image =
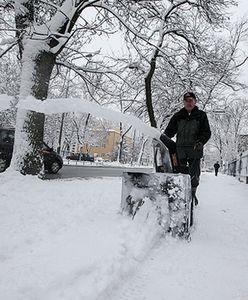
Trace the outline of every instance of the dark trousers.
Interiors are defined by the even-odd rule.
[[[215,169],[215,175],[216,177],[218,173],[218,169]]]
[[[192,188],[196,190],[196,189],[199,184],[200,176],[201,172],[200,165],[200,159],[195,159],[183,158],[185,159],[180,159],[180,164],[184,166],[188,166],[189,168],[189,174],[191,178],[191,184]]]

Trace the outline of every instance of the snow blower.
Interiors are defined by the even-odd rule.
[[[127,215],[134,219],[139,214],[143,213],[148,218],[154,218],[154,222],[158,222],[164,233],[169,233],[174,236],[189,238],[190,234],[190,227],[193,223],[193,206],[191,190],[191,181],[188,172],[188,168],[184,166],[180,166],[176,151],[176,143],[165,135],[161,135],[160,140],[153,140],[154,150],[155,173],[124,172],[122,182],[122,194],[121,207],[122,213]]]

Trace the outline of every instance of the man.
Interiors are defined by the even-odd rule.
[[[192,195],[196,205],[198,204],[198,200],[196,196],[196,189],[199,184],[200,174],[200,160],[203,155],[203,145],[210,139],[211,133],[207,116],[205,112],[199,109],[196,105],[196,95],[192,92],[188,92],[183,96],[183,101],[184,107],[179,111],[173,115],[167,127],[164,132],[164,134],[171,138],[176,134],[176,149],[178,158],[181,165],[189,167],[189,173],[191,177]]]
[[[215,172],[215,176],[219,175],[218,174],[218,171],[220,167],[219,162],[218,164],[218,160],[214,165]]]

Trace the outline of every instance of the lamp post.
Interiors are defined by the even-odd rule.
[[[62,135],[63,129],[64,119],[65,113],[62,113],[62,117],[60,127],[59,135],[58,144],[57,153],[60,154],[61,150],[61,145]]]
[[[62,139],[63,127],[65,115],[65,113],[62,113],[62,115],[60,127],[58,142],[57,153],[60,154],[61,150],[61,143]],[[65,98],[69,98],[68,97],[70,85],[70,72],[71,70],[69,69],[67,74],[66,75],[66,79],[68,75],[68,80],[66,80],[67,86],[66,84],[65,94]]]

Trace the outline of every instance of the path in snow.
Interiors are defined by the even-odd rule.
[[[161,238],[161,228],[156,221],[157,214],[150,202],[146,202],[133,220],[118,213],[120,208],[121,178],[55,180],[43,181],[34,176],[23,176],[10,170],[0,174],[0,299],[9,300],[128,300],[248,300],[248,185],[226,176],[215,177],[211,174],[203,174],[199,194],[200,204],[197,209],[196,224],[190,243],[170,238]]]
[[[156,242],[160,240],[161,228],[155,220],[157,213],[151,209],[151,204],[148,200],[139,215],[133,220],[120,214],[121,186],[121,178],[76,179],[43,181],[34,176],[23,176],[13,170],[8,170],[0,175],[0,299],[9,300],[85,300],[108,299],[101,296],[105,290],[110,290],[121,281],[125,274],[129,275],[151,250]],[[147,210],[154,216],[147,219]]]
[[[200,203],[196,211],[196,225],[192,234],[192,239],[190,243],[169,238],[163,240],[152,252],[142,265],[142,262],[134,275],[126,279],[121,288],[117,292],[109,294],[107,299],[116,300],[220,300],[248,300],[248,185],[239,182],[234,178],[223,175],[216,177],[212,174],[204,173],[202,177],[198,195],[199,195]]]

